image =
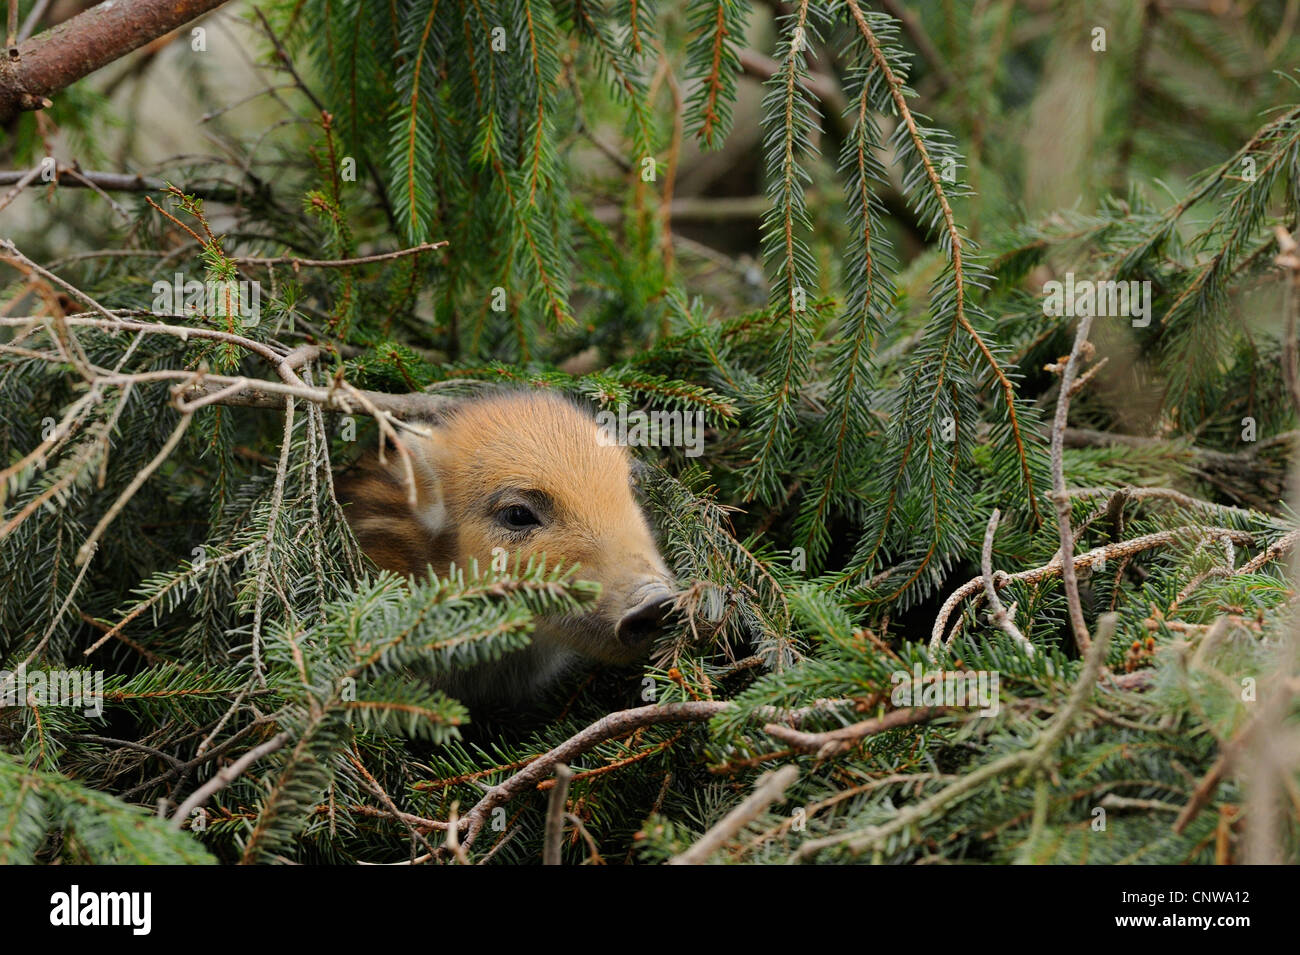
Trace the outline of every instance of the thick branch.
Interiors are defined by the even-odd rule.
[[[226,0],[132,0],[132,2],[102,3],[19,45],[17,57],[8,57],[0,62],[0,123],[9,121],[17,112],[44,108],[48,103],[47,97],[89,74],[221,5]]]

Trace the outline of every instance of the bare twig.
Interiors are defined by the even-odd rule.
[[[37,165],[31,169],[21,173],[15,173],[16,178],[14,187],[0,198],[0,210],[6,208],[21,192],[25,188],[33,182],[41,174],[41,166]],[[0,177],[0,185],[8,184]]]
[[[148,754],[165,762],[174,768],[179,768],[183,765],[182,761],[171,755],[155,748],[136,741],[110,738],[91,734],[79,734],[71,738],[79,741],[92,742],[114,747],[131,749]]]
[[[221,769],[207,782],[193,793],[180,806],[170,820],[171,827],[179,830],[191,811],[201,806],[213,795],[234,781],[250,766],[259,759],[282,748],[290,740],[290,733],[281,732],[269,740],[252,749],[230,765]]]
[[[458,817],[459,803],[454,801],[451,807],[448,826],[446,830],[445,847],[452,855],[455,860],[464,866],[470,864],[466,847],[461,841],[459,832],[462,820]]]
[[[434,853],[434,849],[427,840],[422,829],[437,826],[434,820],[423,820],[400,810],[390,796],[364,765],[354,743],[349,757],[351,762],[362,776],[371,790],[384,804],[390,816],[405,825],[413,838],[423,845],[427,853]]]
[[[283,382],[204,374],[200,382],[192,370],[161,370],[131,374],[98,374],[87,364],[86,375],[103,386],[166,380],[193,382],[180,392],[180,407],[200,407],[208,403],[265,408],[283,408],[285,397],[301,398],[328,410],[352,414],[361,413],[383,418],[387,424],[416,433],[427,433],[427,429],[401,420],[435,417],[449,405],[447,397],[425,393],[401,394],[359,390],[344,381],[332,387],[313,387],[306,384],[295,370],[316,354],[310,345],[283,355],[267,344],[232,333],[200,326],[182,326],[132,320],[105,312],[107,319],[83,314],[68,316],[61,321],[69,327],[90,327],[110,332],[121,330],[168,336],[214,340],[242,347],[268,360]],[[24,328],[50,321],[42,316],[0,317],[0,327]],[[219,400],[211,397],[221,391]]]
[[[61,176],[50,182],[40,182],[41,187],[76,188],[89,188],[100,193],[115,192],[138,193],[166,192],[169,184],[163,180],[134,173],[82,170],[76,170],[77,176],[65,178]],[[187,184],[179,188],[181,192],[209,201],[231,203],[239,199],[241,192],[237,186],[220,184],[210,185]],[[26,171],[0,170],[0,185],[11,185],[20,182],[26,175]],[[134,251],[139,255],[165,255],[170,253],[142,251]],[[28,181],[23,187],[29,187],[35,183]],[[72,171],[67,167],[59,167],[65,172]]]
[[[949,707],[931,706],[893,710],[881,717],[864,721],[835,730],[817,733],[804,732],[776,723],[770,723],[764,726],[764,732],[801,752],[814,753],[820,758],[826,758],[852,748],[861,740],[891,729],[928,722],[950,712]]]
[[[556,747],[531,762],[521,770],[490,789],[464,817],[461,824],[469,827],[462,846],[470,845],[493,810],[509,801],[513,796],[535,786],[549,775],[557,763],[569,761],[605,741],[631,732],[644,726],[671,723],[704,722],[731,706],[728,702],[700,701],[647,706],[612,713],[598,720]]]
[[[290,256],[268,257],[238,257],[233,260],[242,265],[267,265],[286,264],[292,267],[295,271],[300,268],[340,268],[393,260],[446,247],[449,242],[444,241],[426,242],[414,247],[376,254],[347,259],[331,260],[317,260]]]
[[[37,0],[19,30],[17,36],[19,42],[26,40],[32,34],[51,4],[53,0]]]
[[[562,861],[562,843],[565,808],[569,786],[573,773],[564,763],[556,763],[554,767],[555,784],[550,794],[545,826],[543,857],[543,865],[560,865]]]
[[[799,776],[798,768],[792,764],[761,776],[751,795],[738,805],[688,849],[669,860],[669,865],[696,865],[704,863],[732,837],[768,809],[773,802],[784,801],[784,792]]]
[[[128,211],[95,182],[73,167],[58,165],[56,169],[54,182],[57,183],[63,176],[67,176],[91,190],[108,203],[115,213],[125,220],[129,222],[131,217]]]

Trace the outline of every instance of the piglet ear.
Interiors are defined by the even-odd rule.
[[[393,447],[386,448],[385,461],[381,463],[377,451],[370,452],[336,479],[336,491],[352,530],[363,550],[379,567],[406,575],[423,576],[430,563],[437,565],[442,562],[443,540],[451,529],[438,470],[439,435],[436,426],[428,437],[407,433],[402,438],[409,454],[414,480],[414,501],[402,453]]]
[[[652,469],[650,465],[643,461],[630,451],[628,453],[630,479],[634,486],[643,486],[652,476]]]

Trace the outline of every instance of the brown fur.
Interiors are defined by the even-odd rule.
[[[410,506],[399,456],[391,451],[384,467],[372,456],[340,481],[340,496],[359,543],[378,566],[406,575],[447,574],[452,563],[463,569],[473,557],[484,570],[491,564],[494,548],[505,548],[511,562],[545,554],[548,566],[580,564],[578,578],[601,584],[601,596],[589,613],[538,622],[529,651],[508,657],[507,674],[486,672],[483,679],[509,685],[543,683],[577,656],[613,663],[628,663],[645,654],[645,642],[628,638],[630,613],[666,597],[673,585],[633,491],[632,460],[625,447],[601,444],[593,417],[570,402],[548,393],[504,392],[455,404],[433,425],[433,438],[405,437],[416,467],[417,504]],[[541,522],[522,531],[502,525],[511,507],[525,507]]]

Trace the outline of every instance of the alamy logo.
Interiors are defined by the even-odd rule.
[[[103,690],[104,674],[102,670],[28,670],[24,663],[14,671],[0,670],[0,706],[57,706],[82,707],[84,716],[99,717],[103,712]]]
[[[616,445],[636,447],[683,447],[687,457],[699,457],[703,452],[705,423],[703,412],[665,411],[628,411],[626,404],[619,404],[617,411],[605,410],[598,412],[595,419],[600,427],[598,442],[603,445]]]
[[[896,671],[891,674],[891,681],[894,685],[890,700],[895,707],[918,706],[979,707],[979,716],[995,716],[1000,710],[1000,677],[998,671],[964,671],[924,670],[918,662],[912,672]]]
[[[151,928],[151,892],[82,892],[77,884],[73,884],[68,892],[56,892],[51,897],[50,924],[54,926],[129,926],[137,936],[150,934]]]
[[[1133,327],[1146,328],[1151,322],[1151,281],[1084,280],[1076,282],[1074,272],[1066,272],[1064,283],[1054,280],[1043,283],[1043,314],[1056,317],[1082,317],[1086,316],[1131,318]]]
[[[161,280],[154,282],[152,288],[154,295],[152,310],[156,315],[175,315],[187,312],[213,317],[240,316],[245,327],[254,327],[260,322],[260,282],[247,280],[212,281],[186,280],[184,274],[177,272],[171,283]]]

